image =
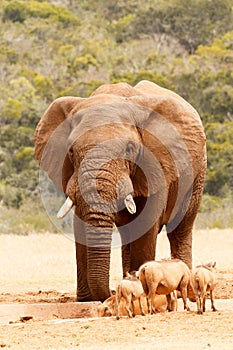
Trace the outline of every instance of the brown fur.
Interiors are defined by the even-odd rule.
[[[141,282],[137,277],[132,275],[127,272],[126,274],[126,278],[117,283],[116,290],[116,318],[119,319],[120,315],[119,309],[121,298],[125,298],[125,308],[130,318],[135,316],[134,304],[133,303],[134,300],[138,300],[139,302],[140,311],[141,315],[145,315],[143,308],[142,302],[143,288]]]
[[[102,304],[98,306],[98,317],[116,316],[116,294],[112,294],[109,298],[105,300]],[[167,309],[167,303],[166,296],[164,295],[155,295],[154,302],[154,303],[155,312],[165,312]],[[128,316],[128,312],[126,311],[125,304],[126,302],[124,298],[121,298],[119,308],[119,314],[123,316]],[[147,298],[145,294],[146,293],[143,293],[142,298],[142,304],[145,314],[148,314],[148,309]],[[141,312],[138,300],[134,300],[133,303],[134,305],[135,315],[141,315]]]
[[[181,296],[183,300],[184,305],[184,309],[190,310],[187,304],[187,288],[190,283],[190,273],[189,269],[185,263],[177,259],[175,260],[151,261],[144,264],[140,267],[139,272],[139,277],[142,283],[144,291],[148,298],[149,312],[153,314],[154,310],[153,300],[155,294],[159,294],[166,295],[167,299],[168,306],[168,310],[171,311],[171,293],[177,290],[181,292]]]
[[[202,315],[204,311],[205,313],[205,304],[207,292],[210,292],[211,303],[211,307],[213,311],[217,311],[214,305],[214,289],[216,285],[217,281],[216,282],[215,267],[216,263],[215,262],[213,263],[209,263],[205,265],[200,265],[195,267],[195,268],[192,272],[191,279],[194,292],[196,298],[197,306],[197,313]]]

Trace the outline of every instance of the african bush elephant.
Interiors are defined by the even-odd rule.
[[[77,275],[77,296],[79,301],[104,300],[110,296],[109,287],[109,275],[112,229],[114,224],[118,227],[122,242],[122,258],[123,272],[137,270],[144,262],[155,258],[156,237],[165,224],[170,244],[172,257],[182,259],[191,269],[192,257],[192,228],[202,196],[206,169],[206,140],[200,117],[194,108],[177,94],[148,81],[141,81],[135,87],[122,83],[101,86],[87,98],[73,97],[69,96],[56,99],[49,107],[41,119],[35,131],[35,157],[57,187],[67,195],[67,200],[58,213],[58,217],[64,217],[71,207],[75,205],[74,230],[76,245]]]

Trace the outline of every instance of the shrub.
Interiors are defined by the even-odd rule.
[[[38,92],[39,93],[43,96],[49,97],[51,94],[52,84],[51,79],[42,75],[38,74],[37,74],[34,79],[34,83],[35,87]]]
[[[41,3],[37,1],[30,1],[23,2],[15,1],[12,2],[6,6],[3,12],[3,20],[5,21],[9,20],[13,22],[18,22],[22,23],[29,17],[49,18],[53,18],[56,20],[65,24],[75,24],[80,25],[81,22],[69,11],[63,7],[58,6],[47,2],[43,2]]]
[[[23,109],[22,103],[19,101],[15,99],[13,99],[9,97],[6,103],[6,105],[4,111],[4,116],[7,121],[7,122],[12,123],[17,122],[21,117]]]
[[[85,54],[87,55],[77,57],[74,62],[73,65],[73,69],[76,70],[86,70],[91,66],[97,67],[98,65],[96,58],[94,57],[90,54]]]
[[[143,80],[150,80],[163,87],[174,90],[174,87],[169,81],[165,74],[142,70],[133,73],[129,72],[127,72],[123,74],[116,72],[112,75],[110,79],[111,83],[116,83],[122,81],[124,81],[134,86],[135,85],[140,81]]]
[[[80,24],[80,21],[69,11],[66,8],[62,7],[46,2],[39,3],[36,1],[32,1],[28,2],[28,11],[30,15],[34,17],[47,18],[53,18],[60,22],[64,23],[65,24]]]
[[[13,1],[6,6],[3,12],[3,21],[5,21],[9,20],[13,22],[18,22],[23,23],[27,16],[27,11],[25,6],[26,5],[22,3],[17,1]]]
[[[23,194],[21,189],[9,186],[4,185],[1,185],[0,188],[0,202],[2,202],[4,206],[5,206],[8,208],[12,208],[19,209],[21,205],[23,202]]]
[[[22,206],[18,209],[13,207],[1,207],[1,203],[0,206],[1,211],[0,222],[0,234],[4,233],[8,234],[27,235],[31,233],[41,233],[48,232],[57,233],[58,231],[54,225],[50,221],[43,208],[35,201],[30,200],[26,200]]]
[[[34,152],[34,148],[32,147],[26,146],[28,147],[24,147],[16,151],[13,160],[15,165],[18,172],[22,171],[25,167],[26,168],[33,158]]]

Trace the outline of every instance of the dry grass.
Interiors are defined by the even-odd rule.
[[[209,310],[209,303],[207,306],[208,310],[203,316],[197,315],[196,311],[171,313],[163,313],[155,315],[138,316],[133,319],[123,318],[119,321],[114,318],[110,318],[71,320],[34,321],[26,323],[19,323],[0,326],[0,348],[19,350],[27,348],[32,350],[49,349],[110,349],[167,349],[178,350],[184,348],[193,349],[210,349],[227,350],[233,347],[233,340],[232,331],[233,323],[232,299],[222,301],[218,299],[216,305],[219,311],[214,313]],[[47,290],[52,289],[70,291],[75,291],[75,254],[74,243],[65,236],[52,234],[34,234],[28,236],[0,235],[1,254],[0,259],[0,292],[8,292],[17,293],[24,291],[43,289]],[[194,264],[204,261],[216,260],[220,270],[228,273],[233,272],[233,257],[232,253],[233,239],[233,230],[213,230],[209,231],[195,231],[194,236]],[[113,249],[111,265],[111,284],[115,287],[115,280],[121,277],[120,249]],[[168,244],[165,233],[163,231],[158,237],[157,257],[167,257],[169,253]]]
[[[74,242],[63,235],[55,234],[32,234],[28,236],[6,235],[0,235],[0,245],[1,249],[0,262],[1,267],[0,276],[0,292],[38,290],[43,288],[70,291],[75,291],[76,281],[75,251]],[[224,272],[233,272],[233,256],[232,252],[233,242],[233,230],[214,230],[195,231],[193,239],[193,255],[194,265],[203,262],[207,262],[213,260],[217,261],[218,270]],[[121,264],[120,260],[121,256],[120,248],[115,248],[112,250],[111,271],[111,287],[115,287],[115,281],[121,277]],[[169,257],[169,247],[165,231],[158,236],[157,249],[157,258]]]

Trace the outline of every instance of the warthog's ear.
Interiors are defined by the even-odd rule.
[[[130,270],[130,275],[134,277],[137,277],[137,271],[135,270],[131,271]]]

